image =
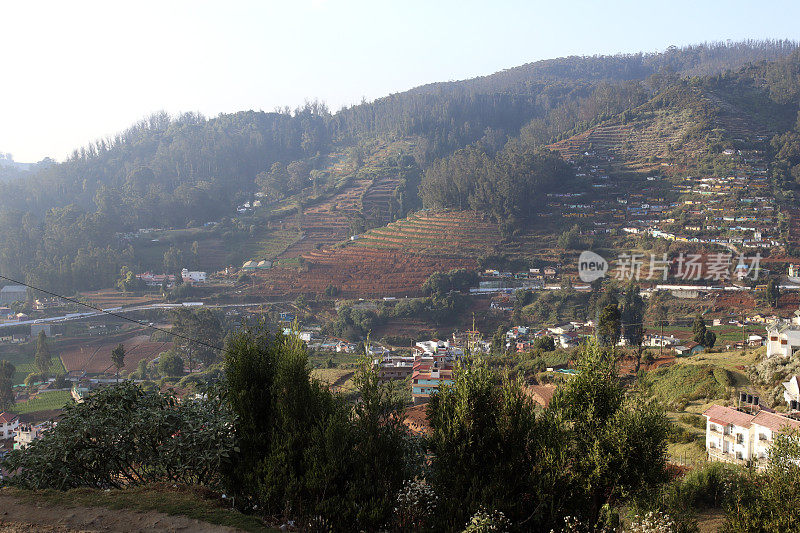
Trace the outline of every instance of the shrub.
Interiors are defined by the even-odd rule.
[[[208,400],[177,402],[173,396],[155,391],[148,392],[129,381],[103,388],[87,397],[83,403],[67,404],[57,425],[25,449],[12,452],[2,466],[8,471],[18,471],[10,480],[11,484],[30,489],[67,489],[81,486],[114,488],[165,481],[220,487],[220,467],[231,455],[234,444],[229,428],[229,412],[213,393]]]

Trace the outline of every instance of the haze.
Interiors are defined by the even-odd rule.
[[[792,2],[682,2],[644,6],[639,2],[571,2],[569,6],[546,2],[506,2],[502,4],[474,2],[329,2],[193,2],[138,2],[132,5],[107,2],[59,2],[15,3],[4,6],[0,46],[3,53],[3,85],[0,91],[0,152],[12,152],[16,161],[33,162],[48,156],[61,160],[79,145],[117,132],[152,112],[163,109],[171,113],[197,110],[210,117],[222,112],[301,105],[305,99],[322,99],[333,109],[431,82],[472,77],[536,60],[569,55],[663,50],[669,46],[716,40],[758,38],[800,38],[800,5]]]

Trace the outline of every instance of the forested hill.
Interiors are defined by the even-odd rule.
[[[534,63],[472,80],[429,85],[331,113],[323,104],[311,103],[297,110],[271,113],[246,111],[210,118],[188,113],[174,118],[159,112],[112,138],[103,139],[76,151],[63,163],[39,167],[24,178],[0,183],[0,271],[19,276],[24,274],[40,283],[58,278],[60,287],[79,287],[87,280],[107,279],[121,263],[131,262],[131,250],[123,249],[114,234],[146,227],[187,227],[229,216],[240,202],[250,200],[258,189],[276,201],[290,197],[300,201],[319,185],[320,172],[343,156],[358,159],[363,147],[378,139],[387,140],[415,137],[417,165],[429,171],[421,187],[431,205],[480,206],[499,219],[509,218],[513,224],[531,217],[530,198],[570,174],[560,161],[540,152],[547,145],[642,105],[694,74],[709,73],[710,80],[744,64],[752,64],[730,80],[750,79],[748,89],[737,93],[745,103],[767,98],[790,107],[796,103],[797,44],[783,40],[694,46],[653,54],[567,58]],[[445,174],[456,175],[456,170],[470,179],[446,181]],[[445,180],[435,199],[433,179]],[[451,154],[467,149],[453,160]],[[790,156],[786,164],[797,165]]]
[[[679,47],[671,47],[664,52],[590,56],[574,56],[538,61],[507,69],[493,74],[460,81],[431,83],[412,89],[409,93],[427,94],[469,92],[493,93],[498,92],[521,92],[532,89],[538,82],[581,81],[594,83],[640,80],[659,74],[679,77],[692,76],[704,76],[737,69],[749,63],[779,59],[788,55],[798,47],[798,42],[784,40],[771,41],[749,41],[730,43],[709,43]]]

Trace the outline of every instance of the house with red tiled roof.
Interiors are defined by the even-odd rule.
[[[19,425],[19,416],[6,412],[2,412],[0,415],[0,440],[4,440],[12,438]]]
[[[712,405],[703,414],[706,418],[706,448],[710,460],[742,464],[754,464],[760,468],[764,466],[775,436],[790,430],[800,430],[800,421],[778,414],[755,408],[755,412],[747,412],[719,405]]]

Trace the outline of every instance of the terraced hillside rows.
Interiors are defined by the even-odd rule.
[[[721,95],[698,88],[691,88],[691,104],[677,108],[651,102],[633,110],[632,116],[625,120],[620,117],[608,120],[581,133],[551,144],[547,148],[560,153],[567,161],[587,152],[616,157],[626,164],[633,164],[633,168],[647,160],[669,158],[674,160],[675,150],[692,160],[706,151],[708,143],[706,136],[719,137],[726,136],[730,138],[750,141],[766,139],[772,133],[755,117]]]
[[[382,173],[374,178],[370,175],[379,170],[386,159],[413,148],[414,143],[408,139],[380,145],[375,148],[358,171],[339,160],[328,169],[334,180],[351,179],[350,184],[337,194],[318,205],[305,209],[298,219],[298,224],[303,236],[278,255],[278,259],[295,258],[325,246],[329,246],[348,238],[351,220],[359,214],[363,214],[375,220],[388,222],[390,218],[390,203],[393,192],[398,187],[399,179],[397,175]]]
[[[312,251],[304,254],[301,268],[278,267],[258,275],[259,279],[257,292],[269,297],[302,294],[323,294],[331,286],[343,297],[415,296],[419,294],[421,285],[434,271],[446,271],[456,268],[476,269],[478,265],[477,257],[492,252],[500,237],[497,225],[472,212],[441,212],[416,214],[382,228],[371,230],[354,241],[349,241],[339,246]]]

